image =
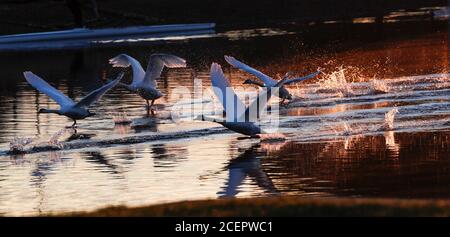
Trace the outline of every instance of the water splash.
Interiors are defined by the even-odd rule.
[[[348,136],[352,135],[354,131],[353,130],[351,126],[346,122],[342,122],[336,125],[334,124],[329,124],[326,122],[324,122],[326,126],[327,127],[333,131],[334,135],[341,136]]]
[[[9,145],[10,149],[10,152],[15,153],[17,153],[24,152],[26,147],[34,141],[34,138],[28,138],[14,137],[12,141],[11,141]]]
[[[346,122],[344,122],[342,128],[343,128],[342,131],[342,135],[345,136],[350,136],[352,134],[353,130]]]
[[[76,130],[73,128],[65,128],[60,130],[47,139],[38,137],[27,138],[17,137],[13,138],[9,145],[9,153],[13,154],[17,154],[26,153],[31,150],[41,147],[45,147],[49,150],[59,149],[63,149],[66,140],[70,140],[71,137],[76,134]]]
[[[389,93],[391,90],[389,86],[387,85],[386,81],[382,80],[378,80],[374,79],[369,82],[369,90],[371,94],[376,94]]]
[[[397,108],[394,108],[390,110],[390,111],[385,114],[385,118],[384,123],[382,127],[382,129],[386,131],[393,130],[394,126],[394,123],[395,115],[399,112]]]
[[[348,82],[346,78],[345,72],[346,68],[345,70],[342,66],[340,67],[339,67],[337,71],[334,71],[328,74],[324,73],[325,76],[318,81],[319,88],[316,91],[316,93],[337,93],[339,97],[349,97],[354,96],[354,92],[351,86],[352,82]]]
[[[89,147],[105,147],[115,145],[124,145],[142,143],[152,141],[159,141],[180,139],[200,137],[208,135],[220,134],[225,133],[232,133],[227,129],[220,127],[215,128],[211,128],[191,130],[186,130],[177,132],[159,133],[151,133],[143,135],[133,135],[117,137],[112,137],[107,139],[91,140],[83,140],[65,141],[61,139],[61,141],[57,143],[57,147],[49,145],[48,143],[42,144],[37,144],[29,148],[24,149],[23,153],[28,153],[26,154],[41,152],[58,150],[63,149],[67,150],[72,149],[77,149]],[[15,153],[7,150],[6,154],[13,154]],[[61,134],[62,130],[57,134]],[[75,132],[74,128],[71,130]],[[0,150],[0,155],[2,152]],[[56,134],[54,135],[56,138]]]
[[[51,147],[59,148],[60,149],[64,148],[64,143],[60,140],[65,140],[61,138],[67,137],[65,138],[67,138],[75,134],[76,132],[77,131],[73,128],[67,128],[59,130],[57,133],[56,133],[51,136],[47,143]]]

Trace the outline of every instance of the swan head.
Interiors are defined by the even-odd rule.
[[[92,111],[87,110],[88,116],[89,117],[97,115],[95,114],[97,113],[90,112]]]
[[[253,84],[253,83],[252,79],[247,79],[242,83],[245,84]]]
[[[288,100],[292,100],[292,94],[289,93],[287,97],[285,98]]]
[[[40,108],[38,111],[38,113],[53,113],[61,115],[60,111],[59,110],[55,110]]]

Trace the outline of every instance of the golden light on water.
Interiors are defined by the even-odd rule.
[[[98,77],[114,75],[118,72],[106,64],[108,58],[123,50],[119,47],[60,53],[30,54],[30,60],[4,69],[6,90],[0,97],[0,155],[0,187],[0,212],[12,215],[27,215],[55,211],[91,210],[109,205],[129,205],[133,206],[204,198],[263,196],[277,194],[322,197],[350,196],[387,197],[429,197],[435,195],[450,196],[446,184],[450,179],[447,160],[449,143],[448,124],[449,114],[448,31],[380,39],[359,39],[364,43],[350,42],[351,48],[343,42],[315,46],[291,30],[256,29],[226,32],[227,36],[181,41],[173,45],[131,46],[129,54],[144,62],[150,53],[158,51],[170,51],[187,58],[189,63],[186,69],[166,70],[157,84],[165,96],[156,102],[157,117],[147,117],[144,99],[120,89],[114,89],[92,108],[98,116],[79,121],[77,131],[78,139],[67,141],[72,132],[61,132],[71,123],[70,119],[52,114],[37,114],[38,108],[57,108],[56,104],[46,96],[33,90],[17,73],[25,66],[30,67],[53,85],[76,100],[103,83]],[[186,121],[175,123],[171,120],[170,113],[182,85],[193,93],[195,79],[201,79],[203,91],[210,89],[209,68],[211,61],[219,62],[235,88],[240,87],[245,79],[255,77],[229,66],[223,59],[224,54],[232,55],[274,78],[292,70],[295,76],[303,76],[322,67],[324,73],[315,79],[287,87],[294,95],[294,100],[281,107],[280,136],[272,135],[262,139],[245,139],[215,123]],[[15,137],[37,139],[25,146],[29,154],[9,155],[9,144]],[[67,149],[52,151],[42,148],[52,140],[57,145],[61,142]],[[385,117],[394,107],[400,111],[389,122],[389,129],[384,129]],[[359,27],[371,27],[370,19],[353,19]],[[117,125],[113,120],[131,120],[130,124]],[[250,90],[237,90],[243,98]],[[37,152],[31,148],[36,145],[45,151]],[[407,181],[411,189],[400,189]],[[129,82],[132,76],[128,72],[124,81]],[[220,103],[210,110],[221,110]],[[11,53],[12,60],[21,57]],[[214,103],[215,98],[202,98]],[[256,92],[257,87],[246,87]],[[194,103],[204,103],[201,98]]]

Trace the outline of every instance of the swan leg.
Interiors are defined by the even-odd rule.
[[[154,111],[153,107],[155,100],[152,100],[150,107],[150,112],[151,110],[152,115],[155,115],[155,109]]]
[[[150,116],[151,106],[149,100],[146,99],[146,103],[147,107],[146,105],[147,110],[146,111],[147,113],[146,114],[148,118]],[[152,113],[153,115],[153,112]]]
[[[152,115],[155,115],[155,109],[154,111],[153,107],[155,100],[151,100],[151,104],[148,99],[147,101],[146,99],[147,105],[147,116],[151,115],[150,114],[150,111]]]

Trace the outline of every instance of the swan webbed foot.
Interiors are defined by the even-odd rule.
[[[244,137],[238,137],[237,140],[242,140],[251,139],[251,137],[250,136],[246,136]]]
[[[252,139],[256,139],[254,138],[258,139],[260,138],[260,135],[258,134],[255,135],[247,136],[243,137],[239,137],[236,139],[241,140]]]

